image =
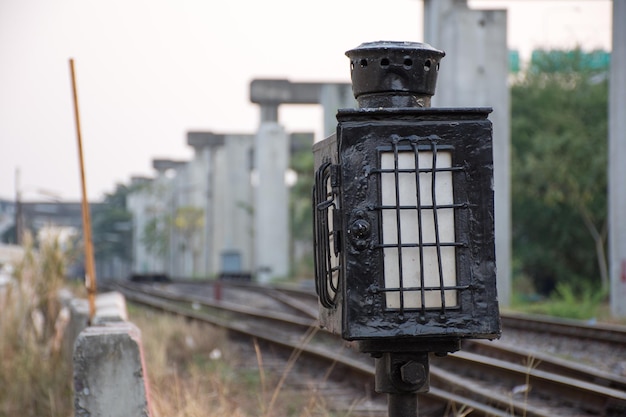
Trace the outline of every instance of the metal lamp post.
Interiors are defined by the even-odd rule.
[[[357,341],[360,350],[376,357],[376,391],[389,394],[389,413],[391,417],[417,415],[417,393],[429,390],[428,354],[444,355],[458,350],[463,338],[498,338],[500,333],[500,320],[496,293],[492,137],[492,125],[487,118],[491,108],[430,108],[430,99],[434,92],[440,60],[445,54],[426,44],[407,42],[371,42],[348,51],[354,92],[359,108],[339,110],[337,133],[314,146],[316,173],[313,193],[316,281],[322,326],[348,340]]]

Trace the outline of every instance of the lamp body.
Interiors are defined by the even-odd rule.
[[[464,338],[498,338],[500,333],[500,321],[497,300],[494,225],[492,126],[488,118],[491,108],[435,108],[394,107],[339,110],[337,133],[314,146],[316,177],[313,200],[314,206],[316,266],[316,286],[320,299],[320,324],[347,340],[361,340],[375,344],[389,340],[413,350],[414,343],[457,341]]]

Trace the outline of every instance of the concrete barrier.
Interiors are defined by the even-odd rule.
[[[85,300],[74,300],[70,301],[71,316],[69,334],[77,334],[74,344],[73,355],[75,396],[74,401],[76,417],[147,417],[151,415],[149,403],[149,392],[144,363],[140,330],[133,324],[127,321],[127,316],[125,300],[122,294],[115,292],[98,295],[96,301],[96,315],[91,326],[87,327],[88,305]]]

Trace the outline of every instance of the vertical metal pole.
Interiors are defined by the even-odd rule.
[[[89,323],[91,324],[95,315],[95,305],[96,283],[94,255],[93,249],[89,208],[87,198],[82,141],[77,90],[74,64],[74,60],[70,59],[70,65],[72,86],[75,117],[77,136],[79,159],[81,181],[82,201],[83,237],[84,238],[85,252],[86,280],[86,287],[88,295],[89,309]]]
[[[376,352],[375,367],[375,392],[388,394],[388,417],[418,417],[418,392],[429,392],[429,352],[417,352],[403,353],[390,351],[392,352]],[[367,348],[367,344],[360,343],[360,349]],[[391,342],[392,347],[395,342]]]
[[[626,1],[620,0],[613,0],[613,25],[611,62],[610,67],[609,100],[609,176],[608,180],[609,236],[609,259],[611,283],[611,292],[610,297],[612,315],[619,317],[626,317],[626,220],[623,215],[626,211],[626,165],[624,161],[626,157],[626,27]]]
[[[411,393],[403,394],[396,393],[392,394],[388,394],[388,417],[418,417],[418,402],[417,393]]]

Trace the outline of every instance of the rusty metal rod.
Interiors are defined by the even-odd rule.
[[[85,283],[87,292],[89,307],[89,324],[92,324],[95,314],[96,306],[95,308],[96,283],[95,266],[90,217],[89,206],[87,198],[84,161],[83,154],[81,129],[76,81],[74,62],[73,58],[69,59],[70,66],[73,96],[75,119],[77,136],[80,170],[82,198],[82,210],[83,232],[85,251],[85,262],[86,274]]]

